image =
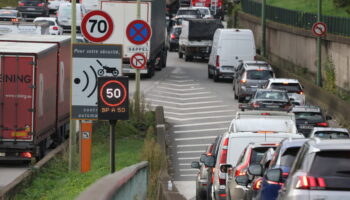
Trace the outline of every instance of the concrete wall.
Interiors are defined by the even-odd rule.
[[[277,63],[293,65],[305,68],[312,74],[316,74],[316,63],[317,59],[316,48],[316,38],[312,36],[311,31],[273,22],[267,22],[267,48],[270,59]],[[350,38],[343,37],[329,34],[324,39],[322,43],[322,63],[325,63],[327,57],[330,57],[335,67],[336,77],[336,85],[341,88],[350,91],[350,84],[349,80],[350,74]],[[239,15],[239,26],[253,30],[258,48],[261,46],[261,33],[260,18],[240,12]]]

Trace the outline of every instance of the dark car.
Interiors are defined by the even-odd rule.
[[[182,27],[180,26],[173,26],[170,31],[168,35],[168,45],[167,43],[169,51],[173,51],[178,49],[179,45],[179,37],[181,33]]]
[[[5,21],[18,22],[22,20],[22,16],[21,13],[20,13],[16,10],[4,9],[0,9],[0,21]]]
[[[292,110],[291,110],[295,115],[297,128],[299,133],[302,133],[305,137],[309,137],[310,134],[314,127],[328,127],[329,125],[326,121],[332,119],[332,117],[324,115],[320,107],[311,105],[307,105],[305,106],[294,106]]]
[[[22,0],[18,2],[18,6],[17,9],[21,14],[22,12],[22,16],[26,18],[28,17],[32,17],[49,16],[49,11],[48,2],[45,0]]]
[[[263,61],[243,61],[235,70],[233,81],[233,85],[234,95],[235,99],[239,99],[237,100],[242,103],[246,96],[251,96],[255,93],[257,89],[262,87],[270,78],[274,77],[274,73],[271,66],[267,63]]]
[[[283,90],[265,89],[257,89],[257,90],[253,96],[249,101],[247,104],[241,104],[239,105],[241,110],[244,111],[245,109],[256,110],[272,110],[285,111],[289,111],[292,109],[293,105],[289,98],[288,97],[287,91]]]

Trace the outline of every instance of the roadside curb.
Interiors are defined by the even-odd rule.
[[[22,175],[19,176],[9,184],[6,186],[0,189],[0,200],[8,200],[16,189],[18,185],[22,183],[22,182],[30,179],[34,172],[35,172],[40,169],[46,164],[59,153],[63,151],[68,145],[68,140],[66,140],[66,141],[56,148],[48,153],[46,156],[33,166],[25,171]]]

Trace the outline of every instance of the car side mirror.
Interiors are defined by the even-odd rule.
[[[249,177],[246,175],[240,175],[236,177],[235,180],[238,185],[243,186],[247,186],[249,181]]]
[[[232,168],[232,165],[228,164],[224,164],[220,166],[220,171],[223,173],[227,173],[229,168]]]
[[[332,120],[334,118],[330,117],[332,116],[326,115],[326,120]]]
[[[257,164],[249,166],[248,170],[249,174],[256,176],[262,176],[262,173],[263,169],[261,165],[260,164]]]
[[[266,179],[270,181],[277,182],[281,182],[282,172],[283,171],[279,168],[275,168],[277,169],[271,169],[267,171],[266,175]]]
[[[206,165],[204,166],[210,167],[214,167],[215,165],[215,160],[214,156],[207,156],[207,159],[206,157],[204,164]]]
[[[191,168],[200,169],[200,163],[197,161],[193,161],[191,164]]]
[[[200,157],[200,162],[204,163],[207,157],[207,154],[202,154]]]

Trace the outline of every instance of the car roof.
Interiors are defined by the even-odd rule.
[[[312,132],[323,131],[329,131],[344,132],[349,133],[347,129],[346,128],[342,128],[328,127],[314,127],[312,131]]]
[[[271,89],[264,89],[266,88],[262,89],[261,88],[257,89],[257,92],[260,91],[258,92],[263,91],[279,92],[286,92],[287,94],[287,91],[285,90]]]
[[[243,64],[252,65],[266,65],[264,64],[268,65],[270,64],[264,61],[243,61]]]
[[[271,118],[274,116],[276,116],[278,118],[284,117],[286,116],[292,118],[290,119],[294,119],[295,116],[294,113],[290,113],[283,111],[264,111],[252,110],[249,110],[245,111],[240,111],[236,112],[236,116],[235,119],[239,119],[244,118],[242,119],[249,118]]]
[[[302,106],[293,106],[292,110],[290,111],[293,112],[321,112],[321,108],[317,106],[311,105],[304,105]]]
[[[285,139],[280,142],[281,150],[289,148],[297,147],[301,147],[305,142],[309,140],[310,139],[304,138],[300,139]]]
[[[266,147],[275,147],[280,143],[266,142],[255,142],[250,144],[251,146],[251,148]]]
[[[268,65],[245,65],[244,67],[247,71],[251,70],[255,70],[262,69],[266,71],[268,71],[266,70],[272,71],[272,67],[267,64]]]
[[[177,10],[197,10],[193,7],[181,7]]]
[[[293,138],[291,139],[298,138],[304,138],[304,136],[300,134],[290,133],[271,133],[273,134],[267,133],[262,133],[244,132],[239,132],[232,134],[228,134],[228,136],[230,139],[233,138],[251,138],[253,143],[254,141],[254,139],[263,137],[266,141],[268,139],[283,138],[281,139],[288,138]]]
[[[314,147],[316,152],[319,150],[350,150],[350,140],[348,139],[322,139],[322,140],[319,138],[312,138],[312,139],[308,141],[308,144],[313,147]]]
[[[281,78],[271,78],[270,77],[269,82],[274,83],[281,83],[285,82],[292,83],[299,83],[300,85],[300,82],[296,79]]]
[[[43,20],[56,21],[56,18],[52,17],[38,17],[34,19],[34,21],[39,20]]]

